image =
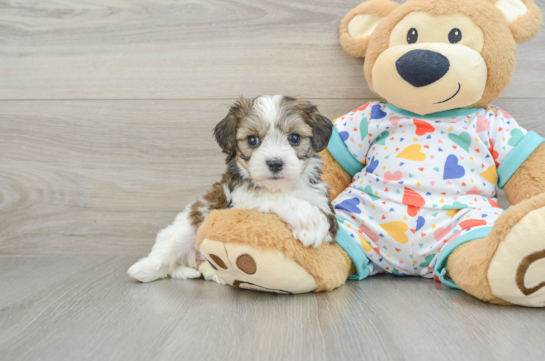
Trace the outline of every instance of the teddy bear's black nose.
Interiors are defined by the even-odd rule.
[[[415,87],[422,87],[433,83],[439,80],[448,72],[450,65],[448,58],[436,52],[427,50],[417,49],[408,52],[399,58],[396,63],[396,67],[399,74],[402,78]]]

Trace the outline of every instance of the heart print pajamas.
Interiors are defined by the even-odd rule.
[[[535,133],[526,131],[508,114],[497,107],[461,109],[421,116],[398,108],[390,104],[372,102],[334,120],[335,128],[328,149],[343,168],[353,176],[353,182],[333,202],[340,228],[337,241],[354,261],[357,271],[350,279],[363,279],[370,275],[386,272],[402,275],[418,275],[428,278],[436,277],[449,286],[457,287],[446,275],[446,259],[456,246],[487,235],[494,223],[504,211],[498,206],[496,186],[503,187],[519,167],[544,140]]]

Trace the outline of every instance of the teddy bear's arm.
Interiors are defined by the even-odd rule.
[[[342,167],[334,158],[331,154],[328,149],[323,150],[325,151],[320,152],[320,156],[321,156],[324,162],[323,168],[323,172],[321,178],[324,181],[329,185],[329,192],[330,200],[335,199],[341,192],[345,190],[352,181],[352,177]]]
[[[545,144],[542,144],[534,151],[515,173],[505,185],[504,190],[508,201],[513,205],[539,194],[545,193]]]

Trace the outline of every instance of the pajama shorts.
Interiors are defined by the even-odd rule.
[[[451,209],[418,208],[382,199],[355,188],[348,188],[333,201],[337,219],[340,225],[337,240],[355,262],[357,273],[351,279],[362,279],[368,276],[386,272],[401,276],[412,275],[433,279],[436,275],[436,266],[442,249],[455,240],[457,245],[466,241],[485,237],[504,210],[498,207],[496,201],[490,202],[490,207]]]

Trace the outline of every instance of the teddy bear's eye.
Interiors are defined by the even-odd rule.
[[[462,39],[462,33],[460,29],[456,28],[455,28],[451,30],[448,36],[449,42],[453,44],[460,42]]]
[[[407,36],[407,40],[408,44],[412,44],[417,42],[418,38],[418,33],[417,29],[413,28],[411,28],[408,33]]]

